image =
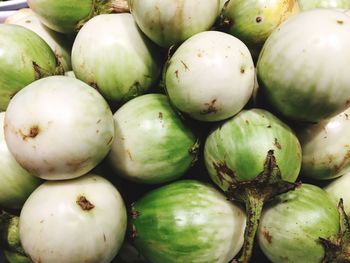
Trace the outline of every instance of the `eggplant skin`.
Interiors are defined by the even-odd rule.
[[[146,258],[155,263],[171,262],[199,262],[226,263],[235,256],[242,247],[246,218],[244,211],[238,206],[227,200],[223,194],[210,185],[194,180],[180,180],[153,190],[134,203],[131,210],[132,214],[130,227],[132,232],[134,245]]]
[[[336,205],[326,191],[314,185],[308,184],[303,184],[295,190],[281,195],[272,201],[265,209],[261,218],[257,234],[259,245],[266,256],[274,263],[297,262],[304,263],[317,263],[322,261],[325,253],[324,247],[319,240],[320,237],[327,239],[338,234],[339,230],[339,214]]]

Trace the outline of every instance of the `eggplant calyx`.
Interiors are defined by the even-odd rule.
[[[82,28],[84,24],[92,18],[96,16],[101,14],[122,13],[126,13],[130,12],[130,9],[128,5],[128,1],[126,0],[107,0],[109,1],[101,0],[97,0],[93,1],[93,6],[91,10],[89,15],[78,22],[75,28],[76,33],[77,32]]]
[[[137,236],[137,232],[136,227],[132,222],[132,220],[136,220],[141,214],[140,211],[136,210],[135,205],[135,203],[131,203],[130,207],[128,212],[131,219],[129,223],[128,224],[128,230],[129,234],[126,235],[126,236],[130,242],[133,242],[134,240]]]
[[[94,16],[102,14],[121,13],[129,13],[130,11],[129,5],[127,0],[107,0],[109,1],[103,0],[95,0],[93,14]]]
[[[0,247],[2,247],[10,251],[18,253],[22,255],[25,255],[24,249],[22,247],[20,242],[19,233],[19,216],[14,215],[9,213],[2,210],[0,210]]]
[[[201,139],[197,138],[196,142],[192,145],[188,152],[189,152],[189,153],[193,158],[191,162],[191,167],[192,167],[197,163],[198,159],[199,152],[201,144],[200,145],[200,140]]]
[[[46,69],[45,69],[38,64],[34,61],[32,61],[32,65],[34,73],[35,80],[39,80],[39,79],[53,75],[54,74],[50,71]],[[62,67],[58,65],[57,66],[55,70],[55,74],[57,71],[57,75],[61,74]]]
[[[350,222],[348,217],[345,212],[343,203],[343,199],[340,199],[338,206],[338,210],[340,217],[340,230],[337,236],[326,239],[321,237],[319,238],[325,249],[325,256],[322,263],[350,263]]]
[[[109,12],[110,13],[125,13],[130,12],[130,7],[129,9],[128,1],[126,0],[110,0],[112,1],[108,1],[106,5],[107,9]]]
[[[264,204],[280,194],[285,193],[298,187],[302,183],[293,183],[285,181],[282,179],[280,171],[275,158],[273,150],[269,150],[267,154],[264,166],[264,170],[253,180],[239,181],[233,176],[233,182],[228,189],[226,194],[230,201],[237,201],[245,204],[246,208],[247,220],[244,236],[244,244],[239,259],[233,259],[232,263],[248,263],[252,255],[254,245],[254,241],[262,211]]]

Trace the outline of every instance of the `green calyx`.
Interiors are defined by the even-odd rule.
[[[84,24],[89,20],[94,17],[101,14],[121,13],[125,13],[130,11],[129,7],[128,2],[127,0],[107,0],[109,1],[103,0],[94,0],[92,6],[90,13],[87,17],[79,21],[76,27],[76,31],[79,31]]]
[[[337,236],[327,239],[320,236],[320,240],[323,245],[325,249],[325,256],[322,263],[350,263],[350,222],[348,217],[345,212],[343,202],[341,198],[338,205],[339,216],[340,214],[340,230]]]
[[[247,221],[244,236],[244,244],[239,259],[234,259],[231,263],[248,263],[252,255],[254,245],[254,241],[263,207],[265,203],[269,201],[274,197],[278,195],[295,189],[301,183],[293,183],[285,181],[282,179],[280,171],[275,158],[273,150],[268,151],[264,165],[264,169],[254,180],[240,181],[233,176],[233,182],[228,189],[226,193],[230,201],[237,201],[245,204],[246,206]]]
[[[15,252],[22,255],[26,255],[22,247],[20,242],[19,231],[19,217],[11,214],[7,212],[1,210],[0,213],[0,245],[10,251]]]

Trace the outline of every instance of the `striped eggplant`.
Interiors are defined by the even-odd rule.
[[[96,16],[87,22],[78,33],[73,44],[72,53],[72,64],[73,70],[77,78],[87,83],[97,89],[108,101],[116,103],[121,103],[144,93],[150,89],[157,82],[161,69],[161,52],[138,28],[131,14],[108,14]]]
[[[350,60],[350,17],[342,11],[333,9],[314,9],[302,12],[292,17],[278,27],[270,36],[265,43],[259,57],[257,64],[257,74],[264,94],[274,109],[286,117],[296,120],[310,122],[317,122],[336,115],[343,111],[350,106],[350,75],[346,66]]]
[[[225,196],[212,186],[195,180],[181,180],[152,190],[135,202],[131,208],[131,222],[130,229],[135,246],[143,255],[153,263],[175,263],[179,262],[214,263],[226,263],[238,253],[242,246],[244,229],[246,218],[244,212],[239,206],[228,201]]]
[[[142,0],[128,0],[130,11],[141,30],[154,42],[161,47],[168,48],[173,45],[180,43],[195,34],[204,31],[209,30],[214,24],[219,14],[222,0],[170,0],[166,1],[162,0],[150,0],[146,1]]]
[[[18,10],[11,15],[5,20],[5,24],[14,24],[22,26],[27,28],[33,31],[39,35],[51,48],[54,52],[56,56],[58,61],[62,66],[65,72],[71,70],[71,56],[70,56],[73,37],[58,33],[48,28],[41,23],[37,15],[29,8],[24,8],[19,10]]]
[[[257,58],[261,48],[264,43],[273,30],[286,20],[299,12],[299,6],[297,0],[278,1],[262,0],[233,0],[228,2],[222,12],[221,21],[221,25],[225,31],[240,39],[249,47],[254,58]]]
[[[192,131],[183,121],[172,107],[167,97],[162,94],[147,94],[133,99],[125,104],[115,112],[114,116],[115,130],[115,139],[108,157],[117,174],[129,180],[148,184],[163,183],[177,179],[183,175],[191,166],[196,158],[196,154],[198,146],[197,138]]]
[[[20,90],[34,81],[47,76],[63,73],[63,69],[58,65],[55,54],[45,41],[35,33],[28,29],[18,25],[0,24],[0,70],[1,74],[0,81],[0,111],[5,111],[11,98]]]
[[[262,214],[257,234],[259,245],[266,256],[274,263],[289,263],[293,262],[304,263],[337,262],[343,261],[322,261],[325,256],[325,249],[319,238],[327,239],[335,237],[340,230],[339,225],[340,220],[338,210],[331,197],[322,189],[314,185],[308,184],[303,184],[294,190],[276,197],[264,210]]]
[[[248,216],[245,238],[245,242],[239,262],[249,263],[253,248],[254,239],[260,215],[265,202],[269,201],[272,197],[281,193],[288,191],[296,186],[294,183],[298,176],[301,164],[301,146],[294,132],[284,123],[268,111],[261,109],[251,109],[247,110],[243,110],[235,116],[218,125],[209,135],[205,141],[204,152],[204,160],[211,179],[227,194],[229,199],[241,202],[246,205],[246,212]]]
[[[100,14],[128,12],[129,10],[127,0],[62,0],[58,1],[54,0],[28,0],[27,2],[29,6],[37,15],[43,24],[55,31],[63,33],[76,33],[84,24],[86,22],[93,17]]]

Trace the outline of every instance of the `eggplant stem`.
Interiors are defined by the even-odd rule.
[[[299,183],[291,183],[282,179],[281,173],[276,161],[273,150],[269,150],[267,153],[263,171],[253,180],[243,181],[239,181],[234,178],[234,173],[226,167],[225,173],[233,178],[233,182],[228,189],[227,194],[229,200],[233,201],[237,201],[245,204],[247,216],[246,228],[245,229],[243,247],[239,259],[233,259],[232,263],[247,263],[249,262],[253,252],[254,242],[264,204],[280,194],[293,190],[301,184]],[[223,171],[222,167],[219,171]]]
[[[257,191],[253,191],[256,189],[246,189],[247,197],[246,203],[247,221],[244,236],[244,242],[243,246],[242,253],[238,261],[233,260],[232,262],[247,263],[249,262],[253,252],[254,245],[254,241],[258,226],[262,210],[265,202],[264,197],[258,197]]]
[[[113,1],[108,1],[110,2],[106,5],[108,6],[111,13],[125,13],[130,12],[129,5],[127,0],[111,0]]]

